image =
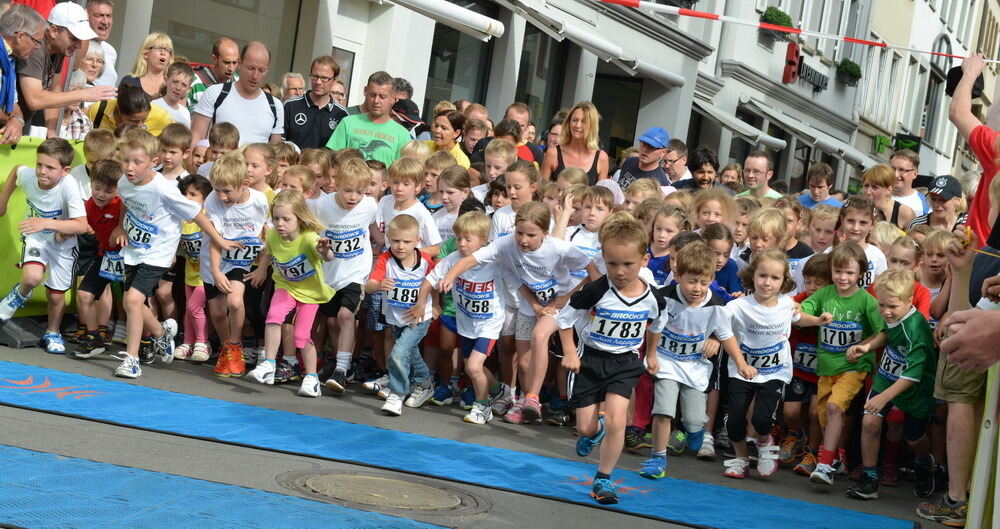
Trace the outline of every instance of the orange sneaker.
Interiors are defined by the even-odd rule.
[[[228,344],[222,344],[213,371],[216,376],[225,377],[231,376],[229,370],[229,361],[231,354],[231,346]]]
[[[242,344],[229,344],[229,350],[230,352],[227,364],[228,376],[235,377],[241,377],[245,372],[245,363]]]

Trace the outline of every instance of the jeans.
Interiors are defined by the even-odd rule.
[[[391,392],[400,395],[407,395],[410,391],[410,383],[423,383],[428,381],[430,377],[430,372],[420,353],[419,345],[425,336],[431,321],[426,321],[406,327],[390,326],[396,341],[388,358],[389,388]]]

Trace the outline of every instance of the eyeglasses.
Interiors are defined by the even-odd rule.
[[[151,46],[147,48],[147,50],[165,52],[169,54],[173,54],[173,50],[174,49],[161,46]]]
[[[313,74],[311,74],[310,77],[311,80],[322,82],[329,82],[335,79],[333,78],[335,77],[324,76]]]
[[[18,32],[28,37],[36,45],[40,47],[43,45],[43,42],[30,34],[26,32]]]
[[[744,175],[756,176],[763,175],[767,173],[768,172],[764,170],[754,169],[744,169],[743,172]]]
[[[910,172],[916,171],[916,169],[907,169],[895,167],[893,167],[894,172],[898,174],[904,174]]]
[[[336,97],[344,97],[346,94],[344,92],[338,91],[332,91],[331,94]]]
[[[664,163],[673,165],[672,164],[676,163],[681,159],[683,158],[679,157],[678,158],[670,159],[664,158]]]

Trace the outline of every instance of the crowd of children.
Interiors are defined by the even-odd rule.
[[[783,463],[822,487],[856,467],[848,497],[874,500],[880,485],[896,485],[901,468],[912,469],[915,495],[925,499],[945,485],[944,458],[960,457],[946,443],[941,426],[950,402],[975,403],[975,383],[938,360],[933,327],[948,310],[968,306],[969,235],[917,225],[908,234],[886,220],[885,196],[851,196],[839,207],[820,201],[810,210],[795,196],[761,199],[716,188],[668,194],[653,179],[639,178],[622,191],[605,182],[590,186],[583,170],[568,168],[544,183],[535,163],[519,159],[516,144],[495,138],[485,150],[485,161],[465,169],[445,152],[430,154],[416,141],[391,166],[364,160],[357,150],[297,150],[286,143],[240,145],[238,129],[222,122],[211,127],[207,144],[190,150],[191,133],[184,125],[171,124],[157,138],[142,128],[93,129],[82,142],[86,163],[73,168],[74,148],[63,139],[48,139],[38,147],[36,167],[14,167],[0,195],[0,215],[18,186],[27,198],[20,280],[0,303],[0,320],[10,319],[40,284],[46,287],[49,324],[41,342],[46,351],[87,358],[104,353],[112,341],[125,344],[115,376],[138,378],[143,364],[178,359],[211,364],[218,377],[250,376],[264,385],[300,380],[299,395],[313,397],[355,386],[382,399],[381,410],[392,417],[425,404],[462,404],[467,423],[576,424],[580,457],[601,446],[592,496],[600,503],[617,502],[612,472],[623,450],[652,452],[636,471],[650,480],[667,476],[667,451],[714,460],[717,448],[730,452],[721,469],[728,478],[747,479],[753,458],[758,477],[771,477]],[[960,494],[919,507],[929,517],[954,524],[964,519]],[[79,326],[65,340],[61,332],[65,292],[75,288]],[[867,171],[864,182],[885,183],[884,166]]]

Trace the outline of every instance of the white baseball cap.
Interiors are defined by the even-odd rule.
[[[62,2],[55,5],[51,10],[48,18],[48,22],[53,25],[67,28],[77,39],[82,41],[96,39],[98,36],[90,26],[87,14],[84,8],[78,4],[73,2]]]

